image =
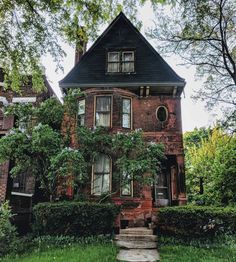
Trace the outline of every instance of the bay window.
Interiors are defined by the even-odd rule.
[[[95,126],[110,127],[111,125],[111,96],[97,96],[96,99],[96,107],[95,122]]]
[[[78,102],[78,125],[80,126],[84,126],[85,124],[85,99],[81,100]]]
[[[125,128],[131,128],[131,99],[125,98],[123,98],[122,101],[122,127]]]

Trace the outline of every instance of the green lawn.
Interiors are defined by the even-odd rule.
[[[82,246],[76,245],[72,247],[68,247],[63,249],[49,249],[48,251],[40,252],[40,253],[36,251],[32,254],[13,259],[14,258],[7,258],[0,261],[3,262],[60,262],[111,262],[116,261],[116,255],[117,251],[116,247],[110,244],[104,245],[94,245]]]
[[[111,244],[105,244],[101,245],[98,244],[94,245],[88,245],[83,247],[78,245],[71,247],[67,247],[63,249],[56,249],[51,248],[46,251],[42,252],[33,251],[33,253],[17,258],[6,258],[0,261],[3,262],[67,262],[111,262],[116,261],[117,248]],[[236,247],[223,247],[223,246],[216,248],[198,248],[189,246],[179,245],[170,245],[158,248],[161,258],[161,262],[206,262],[225,262],[227,261],[232,262],[236,261]]]
[[[158,250],[160,254],[161,260],[161,261],[166,262],[205,262],[236,262],[236,247],[223,247],[223,246],[216,248],[200,248],[189,246],[180,245],[176,245],[174,246],[164,246],[159,248]]]

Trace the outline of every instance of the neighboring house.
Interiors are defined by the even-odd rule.
[[[169,205],[181,205],[186,203],[184,167],[184,159],[181,118],[181,97],[185,84],[185,80],[178,76],[127,18],[124,14],[120,13],[89,50],[82,55],[76,57],[77,63],[64,79],[60,81],[60,86],[65,94],[70,88],[80,88],[85,94],[85,98],[79,100],[78,123],[91,128],[99,126],[106,127],[112,132],[125,132],[137,129],[142,129],[146,142],[164,143],[167,158],[164,171],[156,176],[156,183],[151,187],[145,186],[138,193],[133,187],[132,181],[126,188],[120,190],[119,194],[112,198],[117,204],[126,201],[134,201],[140,205],[132,210],[123,210],[120,217],[122,226],[142,224],[151,220],[153,212],[157,207]],[[112,159],[107,155],[101,154],[95,161],[91,174],[91,195],[98,196],[112,187]]]
[[[18,176],[13,179],[10,176],[9,172],[13,164],[9,161],[0,166],[0,203],[6,200],[6,199],[10,200],[11,205],[14,209],[14,213],[22,212],[26,211],[28,213],[31,206],[32,200],[35,190],[35,179],[29,174],[22,174]],[[0,138],[8,133],[10,129],[14,127],[16,120],[14,116],[10,116],[6,117],[3,113],[3,107],[10,104],[19,103],[29,103],[38,104],[48,98],[54,95],[54,93],[45,76],[44,78],[47,90],[41,93],[35,93],[32,89],[32,85],[29,76],[29,83],[20,89],[22,94],[16,93],[9,89],[4,90],[3,86],[4,80],[4,74],[2,69],[0,67]]]

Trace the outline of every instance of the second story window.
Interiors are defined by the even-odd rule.
[[[125,98],[123,98],[122,101],[122,127],[125,128],[131,128],[131,99]]]
[[[109,127],[111,126],[111,96],[97,96],[96,99],[96,109],[95,120],[95,124],[96,126]]]
[[[78,102],[78,125],[80,126],[84,126],[85,124],[85,99],[81,100]]]
[[[135,71],[134,68],[134,51],[114,51],[112,52],[108,52],[107,59],[107,72],[110,73],[131,73]]]

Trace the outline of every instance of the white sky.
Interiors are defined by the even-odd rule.
[[[184,93],[186,93],[182,95],[182,115],[183,131],[190,131],[197,127],[207,126],[212,125],[216,120],[216,116],[215,112],[208,112],[204,107],[204,103],[197,101],[198,102],[191,100],[191,96],[193,93],[193,89],[197,90],[196,89],[201,86],[202,83],[199,81],[195,81],[194,77],[195,67],[188,68],[184,66],[180,66],[181,60],[177,56],[167,57],[163,57],[168,63],[176,72],[179,75],[187,82]],[[67,55],[64,60],[63,65],[64,69],[64,73],[60,71],[61,72],[55,73],[56,66],[52,59],[49,57],[44,58],[42,62],[46,69],[46,75],[51,85],[55,91],[58,96],[61,96],[60,89],[59,91],[58,83],[72,68],[74,64],[74,49],[66,44],[62,43],[62,46]],[[146,30],[153,25],[154,16],[149,4],[146,4],[143,8],[139,10],[139,19],[143,22],[143,26],[141,32],[145,35]],[[155,48],[155,44],[151,41],[150,42]],[[101,30],[101,34],[104,29]]]

